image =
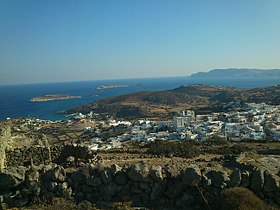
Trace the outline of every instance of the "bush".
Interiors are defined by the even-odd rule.
[[[208,138],[207,142],[210,143],[214,144],[215,145],[224,145],[228,144],[227,140],[225,138],[215,134],[213,135],[209,138]]]
[[[217,155],[218,154],[229,155],[238,155],[244,152],[246,152],[250,150],[248,147],[240,145],[235,145],[231,146],[225,146],[216,150]]]
[[[173,156],[189,158],[194,157],[198,155],[198,150],[195,144],[196,143],[191,140],[183,141],[176,141],[160,140],[156,140],[153,142],[151,142],[147,144],[148,150],[147,148],[147,153],[150,154],[168,156]]]
[[[235,188],[231,188],[227,189],[221,193],[216,203],[213,207],[212,209],[227,210],[262,210],[264,209],[264,205],[263,201],[258,198],[254,193],[249,190],[245,188],[237,187],[233,187]]]

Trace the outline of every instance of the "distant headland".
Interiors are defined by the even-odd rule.
[[[73,99],[78,98],[83,98],[80,96],[73,96],[65,94],[50,94],[42,96],[32,98],[30,101],[33,102],[44,102],[48,101],[61,100]]]
[[[214,69],[207,72],[200,72],[190,75],[190,78],[232,78],[251,77],[280,77],[280,69],[266,69],[268,70],[260,69],[259,69],[239,68],[230,68],[226,69]]]

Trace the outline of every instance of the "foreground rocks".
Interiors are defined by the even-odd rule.
[[[1,205],[7,205],[10,207],[18,207],[25,206],[33,202],[44,199],[48,200],[55,197],[74,198],[77,202],[88,201],[96,204],[100,204],[124,201],[132,201],[134,206],[143,206],[155,209],[202,209],[206,208],[204,197],[211,202],[211,199],[227,188],[239,186],[247,187],[262,198],[274,203],[279,204],[280,198],[279,176],[275,174],[255,168],[251,171],[238,169],[228,170],[221,168],[199,168],[194,165],[180,171],[174,171],[174,176],[170,176],[169,170],[161,166],[157,165],[148,166],[143,160],[142,162],[122,167],[115,164],[109,167],[99,164],[84,164],[84,166],[73,168],[65,168],[60,165],[54,164],[13,168],[8,168],[0,174],[0,198]]]

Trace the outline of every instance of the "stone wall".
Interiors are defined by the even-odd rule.
[[[0,142],[0,173],[3,169],[4,171],[6,160],[6,150],[9,150],[12,143],[11,130],[9,126],[1,128],[0,133],[1,131]]]
[[[27,166],[31,165],[31,162],[36,165],[44,164],[48,164],[52,162],[60,164],[64,164],[68,157],[72,156],[76,159],[88,160],[93,159],[97,155],[90,151],[87,147],[70,145],[64,145],[60,146],[54,146],[50,147],[44,146],[35,146],[29,147],[15,148],[11,150],[6,151],[6,164],[8,167],[23,166]]]
[[[191,166],[181,171],[173,170],[172,165],[163,167],[156,165],[149,167],[143,162],[126,166],[121,167],[115,164],[110,167],[105,167],[101,164],[87,164],[78,168],[63,168],[62,166],[54,164],[37,167],[12,169],[4,173],[0,173],[0,191],[1,199],[10,206],[23,206],[40,199],[49,199],[56,197],[74,198],[78,202],[86,200],[98,204],[125,201],[132,201],[134,206],[143,206],[154,209],[205,209],[207,205],[205,199],[211,202],[223,189],[233,187],[240,186],[251,190],[260,197],[280,205],[280,197],[279,176],[257,168],[250,170],[241,170],[237,168],[230,171],[223,168],[204,168],[200,169],[195,166]]]

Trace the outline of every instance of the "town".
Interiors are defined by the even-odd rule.
[[[107,150],[113,148],[121,148],[124,143],[133,141],[146,142],[150,142],[158,139],[172,141],[183,141],[190,140],[205,141],[209,139],[217,138],[229,141],[280,141],[280,106],[274,106],[263,103],[259,104],[249,103],[241,108],[236,106],[233,102],[226,106],[232,106],[231,111],[199,115],[190,110],[182,110],[178,116],[174,116],[172,120],[168,120],[164,121],[143,119],[132,121],[112,119],[110,116],[100,118],[98,114],[91,112],[85,115],[80,113],[73,115],[70,119],[53,121],[36,119],[7,119],[6,124],[11,121],[10,125],[13,132],[18,137],[27,137],[30,139],[37,139],[42,135],[46,135],[51,144],[72,143],[87,146],[92,150]],[[28,142],[20,141],[23,144],[28,145]]]

